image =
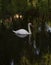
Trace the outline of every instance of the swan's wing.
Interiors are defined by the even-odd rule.
[[[24,29],[20,29],[16,31],[16,34],[28,34],[27,30]]]

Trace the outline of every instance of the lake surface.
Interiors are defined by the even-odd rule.
[[[4,29],[0,31],[0,65],[4,65],[2,64],[6,65],[10,65],[10,64],[13,58],[14,60],[15,65],[17,63],[19,65],[20,63],[20,61],[21,57],[26,56],[28,58],[29,58],[30,61],[32,62],[32,61],[37,59],[38,57],[38,59],[41,58],[42,54],[44,54],[48,53],[48,50],[51,54],[51,34],[49,31],[48,33],[42,32],[38,32],[36,36],[36,45],[37,49],[41,50],[40,51],[40,55],[38,56],[37,57],[36,52],[34,55],[35,48],[34,50],[33,43],[34,45],[34,41],[33,37],[30,36],[30,39],[29,36],[28,36],[24,38],[20,38],[18,37],[10,30],[8,30]]]

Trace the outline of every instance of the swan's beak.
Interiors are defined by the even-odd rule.
[[[31,27],[34,28],[34,26],[35,25],[31,24]]]

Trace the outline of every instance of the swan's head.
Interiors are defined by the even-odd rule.
[[[28,25],[32,25],[32,23],[28,23]]]
[[[33,29],[34,25],[33,27],[32,23],[28,23],[28,26],[31,26]]]

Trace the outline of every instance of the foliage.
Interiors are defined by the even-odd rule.
[[[20,1],[22,0],[3,0],[5,1],[1,0],[0,2],[1,4],[0,5],[2,4],[2,6],[0,6],[0,9],[1,9],[0,12],[1,10],[3,15],[5,14],[9,14],[9,13],[13,14],[19,11],[25,11],[27,7],[27,2],[24,0]]]

